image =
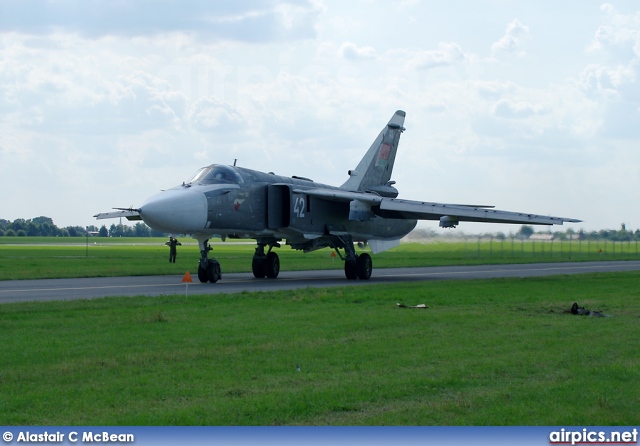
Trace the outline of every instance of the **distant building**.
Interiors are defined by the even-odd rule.
[[[536,241],[550,241],[554,240],[555,236],[553,234],[535,233],[529,237],[529,240]]]

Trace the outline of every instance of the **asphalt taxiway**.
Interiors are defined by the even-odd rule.
[[[345,280],[343,270],[323,270],[288,272],[283,270],[277,279],[256,279],[249,273],[223,274],[222,280],[215,284],[200,284],[194,276],[195,282],[188,285],[188,295],[209,294],[299,289],[309,287],[358,286],[400,282],[439,280],[460,280],[514,277],[528,277],[599,272],[632,271],[640,271],[640,261],[610,261],[606,262],[581,262],[493,265],[375,269],[369,281]],[[166,276],[144,276],[122,277],[25,280],[0,281],[0,303],[61,300],[91,299],[112,296],[134,296],[139,295],[152,296],[185,294],[187,285],[182,282],[182,275],[170,275]]]

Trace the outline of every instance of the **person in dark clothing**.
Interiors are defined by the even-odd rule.
[[[170,253],[169,262],[171,263],[175,263],[176,259],[177,249],[177,245],[181,245],[181,243],[175,238],[171,236],[168,242],[165,242],[165,245],[168,245],[170,248]]]

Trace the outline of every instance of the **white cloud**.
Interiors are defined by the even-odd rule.
[[[499,40],[492,44],[491,51],[495,54],[505,53],[517,57],[523,57],[527,54],[523,47],[531,38],[529,27],[521,23],[518,19],[515,19],[508,24],[504,35]]]
[[[355,44],[351,42],[344,42],[340,48],[339,53],[343,58],[351,60],[366,59],[373,59],[377,58],[375,49],[369,46],[359,47]]]
[[[611,138],[628,139],[636,139],[640,134],[640,128],[637,124],[640,118],[640,80],[637,72],[640,61],[640,12],[629,14],[620,14],[610,3],[601,6],[605,23],[599,26],[588,49],[588,54],[604,57],[603,62],[590,64],[581,73],[579,84],[587,97],[599,101],[602,119],[601,134]]]
[[[77,33],[85,37],[95,39],[110,35],[127,37],[140,36],[151,36],[169,33],[191,33],[201,39],[214,40],[218,39],[257,42],[285,39],[312,38],[315,34],[314,28],[316,19],[322,8],[318,2],[301,0],[295,3],[282,3],[270,0],[254,0],[238,2],[213,2],[198,0],[167,0],[160,2],[145,0],[133,2],[105,2],[97,0],[72,0],[62,1],[34,0],[27,3],[2,0],[0,4],[3,12],[0,16],[0,32],[10,31],[36,35],[44,35],[56,32]]]
[[[580,76],[580,85],[587,95],[602,94],[617,95],[619,91],[628,85],[637,84],[637,77],[635,67],[620,65],[613,67],[598,65],[589,65],[583,71]]]
[[[406,65],[408,68],[419,69],[430,69],[438,67],[452,66],[465,63],[467,56],[460,46],[460,45],[454,42],[442,42],[438,44],[438,49],[420,50],[415,51],[411,50],[403,50],[405,60],[407,60]]]
[[[544,106],[540,104],[534,104],[527,101],[521,101],[515,102],[508,100],[500,100],[493,106],[493,113],[497,116],[505,118],[515,118],[517,119],[530,117],[536,115],[545,114],[550,111]]]
[[[237,135],[245,127],[245,123],[240,112],[234,108],[231,104],[218,100],[214,97],[206,97],[200,99],[192,106],[188,117],[190,122],[198,131],[205,132],[228,133],[233,133]]]
[[[606,51],[608,55],[627,60],[631,55],[636,58],[640,57],[640,12],[625,15],[618,12],[613,5],[606,3],[602,5],[601,9],[605,15],[605,23],[599,26],[588,49],[593,52]]]

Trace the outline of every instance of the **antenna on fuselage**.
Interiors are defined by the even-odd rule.
[[[237,160],[238,159],[234,159],[233,167],[234,166],[235,168]]]

